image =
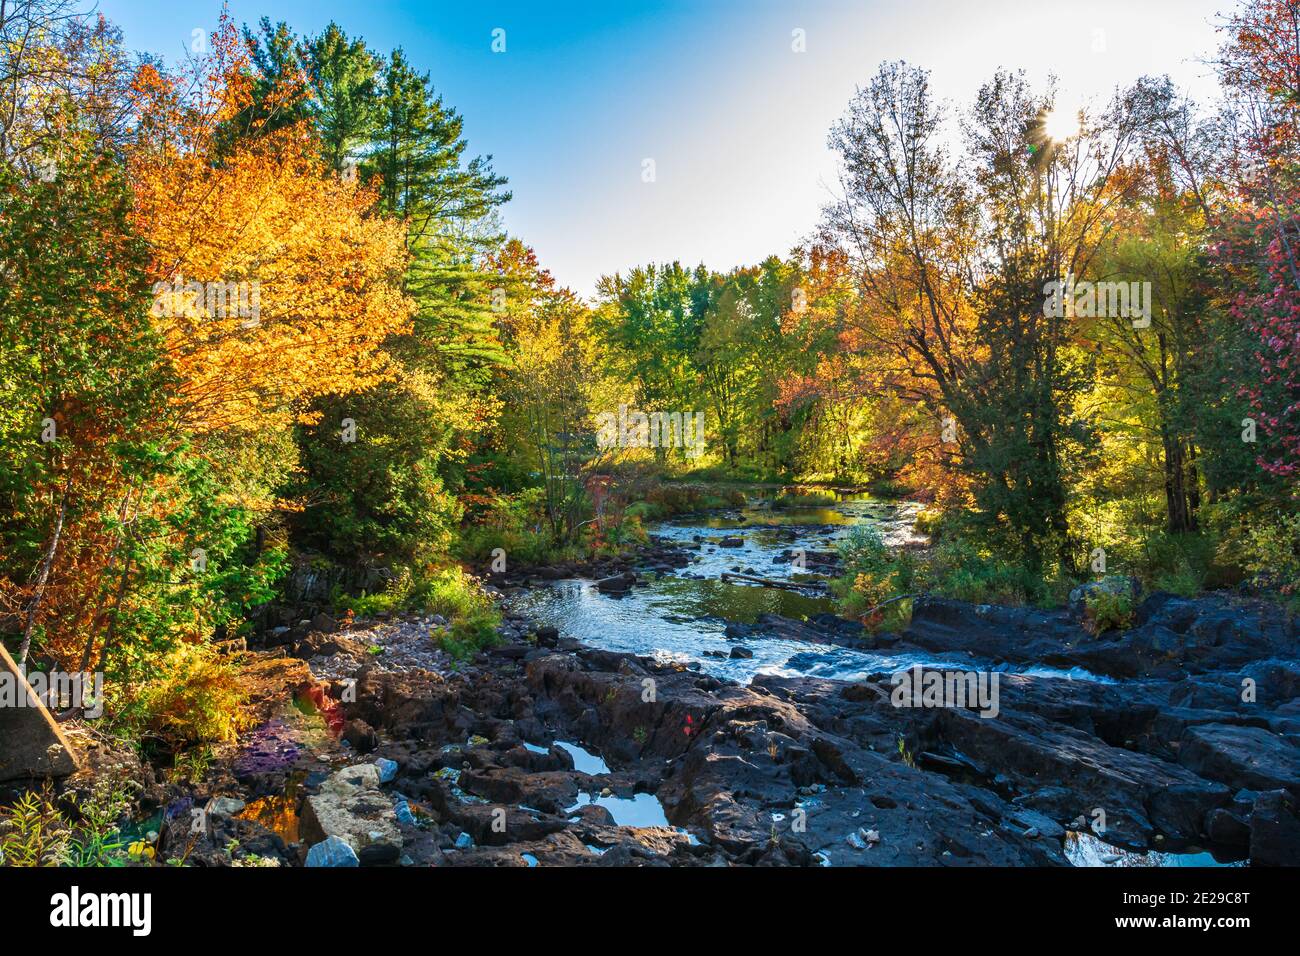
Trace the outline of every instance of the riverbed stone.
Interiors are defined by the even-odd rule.
[[[329,868],[354,867],[359,866],[359,858],[351,845],[337,836],[329,836],[324,840],[311,846],[307,854],[306,867],[325,867]]]
[[[359,764],[336,772],[329,777],[316,794],[309,795],[304,802],[300,824],[303,837],[310,843],[320,842],[330,837],[342,839],[357,852],[374,843],[387,843],[401,849],[403,839],[397,820],[395,805],[391,797],[379,789],[380,773],[375,764]]]
[[[1264,866],[1300,866],[1300,810],[1295,795],[1285,790],[1274,790],[1260,793],[1256,799],[1250,822],[1250,857],[1253,864]]]
[[[512,616],[503,652],[482,655],[455,674],[361,673],[345,715],[369,722],[380,740],[374,757],[398,764],[394,789],[409,796],[407,851],[413,861],[455,865],[856,865],[1065,865],[1066,828],[1094,830],[1105,842],[1133,850],[1206,848],[1273,861],[1289,859],[1295,812],[1285,705],[1296,697],[1291,669],[1277,662],[1297,659],[1296,631],[1265,605],[1223,595],[1190,600],[1154,594],[1141,604],[1129,630],[1092,636],[1067,612],[917,598],[911,626],[888,638],[890,655],[925,654],[1000,676],[997,717],[957,708],[894,708],[888,673],[859,675],[855,682],[761,674],[746,685],[723,679],[727,662],[665,661],[555,640],[553,647],[524,637],[539,628]],[[771,637],[822,645],[794,658],[818,659],[876,646],[857,623],[819,614],[804,622],[766,613],[752,623],[725,622],[728,637],[755,651]],[[588,802],[599,794],[608,801],[654,796],[671,827],[620,827],[606,808]],[[577,772],[565,751],[524,747],[524,742],[578,741],[611,767],[595,779]],[[307,802],[335,793],[345,804],[379,783],[332,776]],[[626,565],[603,565],[604,593],[623,594],[635,579]],[[1242,701],[1241,678],[1258,673],[1259,703]],[[731,642],[710,641],[707,650],[726,655]],[[383,840],[367,857],[392,856]],[[643,555],[632,567],[661,568]]]
[[[1183,736],[1178,761],[1199,775],[1224,782],[1233,787],[1262,790],[1287,789],[1300,795],[1300,750],[1282,737],[1259,727],[1213,723],[1189,728]]]

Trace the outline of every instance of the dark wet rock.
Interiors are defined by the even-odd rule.
[[[734,536],[727,536],[722,538],[718,542],[718,546],[726,548],[739,548],[744,546],[745,542],[744,537]]]
[[[762,613],[753,624],[730,622],[725,629],[726,636],[734,640],[746,639],[752,637],[769,637],[818,644],[833,644],[852,647],[864,646],[865,640],[864,630],[860,623],[826,613],[818,614],[806,621],[801,621],[771,613]]]
[[[1293,793],[1283,790],[1262,792],[1256,798],[1250,820],[1250,857],[1253,864],[1268,866],[1300,866],[1300,808]]]
[[[378,738],[376,732],[365,720],[356,719],[345,722],[341,738],[346,741],[360,754],[367,754],[375,750],[378,745]]]
[[[596,580],[595,584],[596,588],[603,593],[621,593],[630,590],[636,582],[635,574],[628,572]]]
[[[1145,600],[1135,613],[1135,627],[1094,636],[1082,628],[1069,612],[972,604],[933,597],[919,597],[914,603],[912,620],[899,645],[947,653],[966,653],[996,662],[1085,668],[1097,674],[1125,678],[1182,679],[1189,675],[1246,666],[1271,657],[1294,659],[1300,650],[1297,622],[1289,620],[1279,606],[1259,601],[1242,602],[1222,594],[1185,601],[1160,593]]]
[[[363,867],[372,866],[392,866],[398,864],[401,854],[400,848],[392,844],[386,843],[374,843],[362,848],[357,855],[359,865]]]
[[[1189,728],[1183,736],[1179,750],[1179,763],[1203,777],[1221,781],[1235,788],[1247,788],[1260,790],[1287,789],[1300,795],[1300,749],[1282,737],[1259,727],[1211,723]]]
[[[1226,808],[1217,808],[1211,812],[1207,820],[1207,834],[1213,843],[1220,846],[1248,850],[1250,842],[1250,826],[1248,820]]]
[[[328,614],[321,612],[316,615],[310,620],[309,627],[310,631],[326,634],[334,633],[340,629],[338,622]]]
[[[786,549],[772,558],[772,564],[790,564],[797,558],[801,558],[803,563],[803,570],[814,573],[823,574],[835,574],[839,572],[842,563],[837,552],[802,549],[798,551],[791,549]]]
[[[743,647],[737,646],[731,648],[729,657],[733,659],[752,659],[754,655],[753,651]]]

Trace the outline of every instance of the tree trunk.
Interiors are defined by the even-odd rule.
[[[66,514],[67,502],[65,496],[60,505],[54,529],[34,587],[34,591],[22,634],[18,663],[20,669],[25,667],[30,648],[32,632],[40,605],[42,601],[60,540]]]
[[[1164,487],[1165,491],[1168,529],[1171,534],[1184,534],[1195,530],[1195,519],[1193,514],[1188,486],[1189,464],[1186,459],[1183,443],[1177,437],[1166,434],[1163,438]]]

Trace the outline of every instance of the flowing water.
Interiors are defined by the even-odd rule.
[[[818,575],[801,572],[787,560],[792,549],[802,549],[815,568],[815,554],[832,552],[856,525],[875,527],[889,545],[902,546],[914,540],[915,504],[883,501],[862,495],[841,495],[831,504],[777,510],[763,503],[715,515],[662,522],[649,529],[655,537],[692,549],[692,564],[673,573],[661,575],[623,595],[602,594],[589,579],[560,580],[513,596],[510,610],[556,627],[564,635],[595,647],[686,663],[707,673],[745,683],[759,673],[859,681],[872,674],[891,673],[919,664],[965,668],[991,666],[966,656],[883,654],[755,634],[738,641],[724,634],[727,622],[753,623],[766,612],[797,620],[836,610]],[[1076,866],[1205,866],[1219,863],[1207,853],[1130,853],[1085,834],[1068,834],[1066,856]],[[607,807],[620,825],[667,826],[657,799],[646,793],[630,798],[582,796],[578,803],[593,802]],[[724,573],[740,573],[774,580],[810,583],[807,591],[788,591],[721,579]],[[558,743],[572,754],[578,769],[594,774],[608,771],[602,759],[573,744]],[[1015,672],[1073,679],[1110,681],[1084,671],[1019,667]],[[738,644],[753,652],[753,658],[718,658],[705,652],[727,653]],[[723,540],[742,538],[741,546],[723,546]]]
[[[901,546],[917,539],[912,528],[918,505],[879,500],[863,495],[841,495],[831,504],[775,510],[764,503],[715,515],[662,522],[649,529],[654,537],[693,549],[692,564],[622,595],[601,594],[590,579],[563,580],[516,595],[509,604],[513,611],[556,627],[563,635],[595,647],[692,664],[704,672],[747,684],[757,673],[856,680],[875,674],[896,672],[918,664],[973,664],[970,656],[884,654],[758,635],[739,641],[725,636],[727,622],[753,623],[766,612],[797,620],[836,610],[823,586],[795,592],[722,579],[723,573],[738,573],[775,580],[819,584],[819,575],[803,573],[786,559],[790,552],[802,548],[812,569],[817,555],[833,552],[856,525],[875,527],[889,544]],[[1068,673],[1043,667],[1020,672],[1097,679],[1083,671]],[[728,654],[737,644],[753,652],[753,658],[719,658],[706,652]],[[740,547],[723,546],[722,541],[739,537],[744,541]]]

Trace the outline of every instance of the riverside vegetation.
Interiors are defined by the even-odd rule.
[[[1300,260],[1294,238],[1300,207],[1300,14],[1288,3],[1242,0],[1225,16],[1216,63],[1223,101],[1196,105],[1164,78],[1149,77],[1075,118],[1014,71],[991,76],[955,115],[932,98],[924,68],[887,62],[865,81],[830,134],[845,185],[805,244],[727,273],[676,262],[637,265],[603,279],[593,302],[562,288],[522,238],[502,234],[498,212],[511,196],[490,158],[470,155],[459,116],[419,65],[332,24],[314,37],[267,19],[241,27],[227,18],[190,63],[175,69],[130,53],[114,25],[55,0],[18,0],[0,17],[0,638],[25,667],[105,674],[105,716],[77,730],[104,754],[95,782],[10,793],[0,811],[0,847],[9,863],[148,861],[162,846],[122,825],[150,773],[156,787],[204,782],[231,747],[265,731],[275,697],[293,689],[330,723],[336,705],[301,661],[322,657],[319,635],[377,628],[371,666],[418,621],[430,665],[454,680],[538,630],[502,606],[502,584],[671,572],[684,562],[650,535],[656,522],[765,503],[772,514],[833,505],[841,488],[914,503],[923,546],[901,547],[868,525],[839,538],[824,568],[840,620],[925,644],[945,599],[1064,615],[1111,639],[1172,615],[1141,595],[1264,601],[1247,631],[1281,635],[1300,595]],[[597,441],[598,421],[620,409],[704,416],[704,449]],[[1045,290],[1061,281],[1150,283],[1142,321],[1079,301],[1054,311]],[[558,687],[576,679],[552,661],[519,678],[508,656],[499,680],[534,682],[541,723],[559,715]],[[831,705],[811,683],[770,689],[792,711]],[[488,763],[569,773],[571,761],[551,750],[545,759],[499,753]],[[617,703],[608,705],[654,756],[680,756]],[[1042,863],[1037,850],[1013,839],[997,859]],[[1197,810],[1235,811],[1204,781]],[[617,695],[616,663],[584,658]],[[781,747],[824,746],[803,724]],[[784,862],[814,862],[815,847],[785,848]],[[503,732],[484,715],[472,733]],[[694,796],[673,794],[683,820]]]

